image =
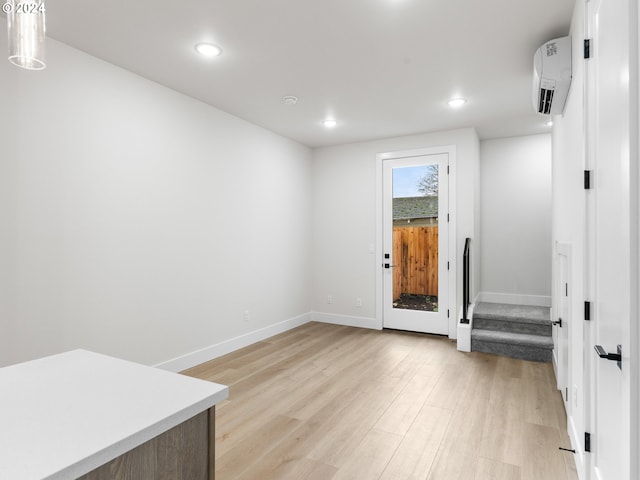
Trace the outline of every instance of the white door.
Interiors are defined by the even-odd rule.
[[[557,243],[556,262],[558,277],[556,284],[555,298],[557,299],[556,308],[553,321],[554,353],[554,359],[557,376],[557,387],[561,392],[565,405],[565,411],[570,414],[569,389],[569,335],[572,319],[570,310],[571,300],[570,295],[571,289],[569,284],[571,259],[571,246],[566,243]]]
[[[589,102],[587,106],[590,138],[589,161],[594,173],[592,194],[594,198],[588,217],[593,223],[593,253],[591,273],[593,281],[593,297],[591,343],[587,357],[590,367],[593,397],[591,424],[591,478],[601,480],[630,479],[630,396],[629,355],[631,292],[631,257],[630,204],[631,198],[629,138],[629,25],[630,7],[629,0],[594,0],[588,3],[593,58],[587,62]],[[597,344],[610,354],[615,354],[620,344],[622,352],[622,363],[599,357],[593,349]]]
[[[383,326],[387,328],[448,335],[448,153],[383,160]]]

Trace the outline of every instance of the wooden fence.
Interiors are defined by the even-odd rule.
[[[438,226],[423,226],[421,227],[393,227],[393,245],[394,277],[394,299],[399,298],[402,293],[438,296]]]

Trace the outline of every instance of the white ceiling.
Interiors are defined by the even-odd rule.
[[[539,45],[553,38],[568,34],[574,0],[172,0],[55,0],[47,3],[47,34],[53,38],[244,119],[312,147],[464,127],[476,127],[482,139],[546,132],[545,119],[534,112],[531,103],[532,56]],[[195,54],[194,44],[206,40],[222,46],[223,56],[208,60]],[[461,109],[453,110],[445,104],[451,96],[464,96],[469,102]],[[328,131],[320,123],[328,115],[336,118],[339,126]],[[286,94],[300,97],[296,106],[285,105],[282,99]]]

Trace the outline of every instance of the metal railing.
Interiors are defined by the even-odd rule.
[[[462,316],[461,323],[465,324],[469,324],[468,314],[468,310],[470,303],[470,248],[471,238],[466,238],[465,241],[463,256],[463,312]]]

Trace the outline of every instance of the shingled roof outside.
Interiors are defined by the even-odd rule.
[[[413,197],[393,198],[393,220],[406,220],[424,218],[436,218],[438,215],[438,196],[421,196],[419,197]]]

